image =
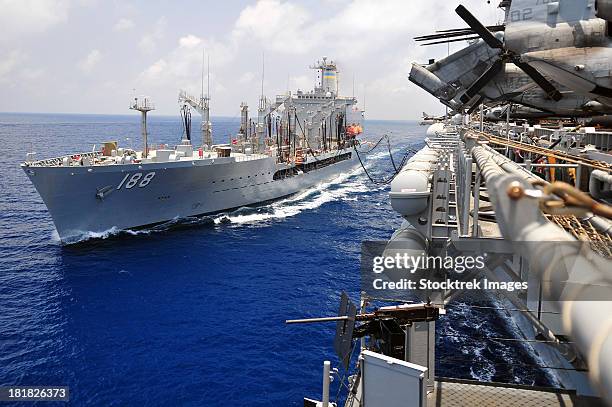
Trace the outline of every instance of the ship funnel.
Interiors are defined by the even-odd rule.
[[[333,60],[328,61],[327,57],[323,57],[322,60],[311,66],[310,68],[318,71],[318,82],[315,89],[322,93],[326,94],[329,93],[329,97],[332,95],[338,95],[338,89],[337,66]]]

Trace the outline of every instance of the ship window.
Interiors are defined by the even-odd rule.
[[[606,23],[607,33],[608,37],[612,37],[612,25],[610,21],[607,21]]]
[[[235,178],[230,178],[230,181],[233,181],[234,179]]]
[[[213,184],[217,182],[216,181],[212,181]]]

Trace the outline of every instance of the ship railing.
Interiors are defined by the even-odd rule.
[[[246,155],[232,156],[235,158],[235,162],[241,162],[248,161],[265,158],[268,157],[263,154],[257,154],[259,153],[256,154]]]
[[[612,406],[612,360],[609,356],[612,351],[612,333],[609,316],[612,312],[611,261],[595,253],[590,247],[576,244],[579,240],[555,223],[549,221],[541,209],[543,200],[530,198],[526,191],[532,191],[531,174],[505,170],[502,166],[516,165],[512,161],[482,145],[471,148],[472,156],[476,162],[494,206],[495,218],[504,238],[515,245],[515,252],[527,261],[530,273],[543,289],[541,295],[544,301],[557,302],[561,311],[561,327],[586,360],[592,385],[598,389],[605,400]]]
[[[94,151],[96,152],[91,152],[71,154],[66,155],[47,159],[34,161],[24,163],[29,166],[34,167],[42,167],[63,166],[63,159],[67,157],[71,158],[71,160],[75,160],[86,157],[95,158],[102,156],[102,152],[98,151]]]

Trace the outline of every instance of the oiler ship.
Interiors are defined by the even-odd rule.
[[[35,153],[28,153],[26,161],[21,165],[48,208],[61,241],[66,244],[81,240],[84,234],[140,228],[182,218],[212,214],[282,198],[332,178],[359,164],[355,149],[358,144],[356,137],[361,133],[363,112],[358,109],[356,98],[338,96],[337,64],[325,57],[310,68],[318,70],[318,82],[310,92],[299,91],[278,96],[272,103],[262,94],[259,101],[257,121],[249,119],[248,104],[241,104],[240,131],[225,144],[213,144],[210,117],[210,97],[203,92],[200,98],[192,97],[182,90],[179,94],[184,131],[180,144],[171,149],[165,145],[151,146],[147,140],[147,113],[155,109],[148,97],[135,97],[129,108],[141,112],[143,148],[139,151],[120,146],[116,141],[105,142],[100,150],[35,161]],[[202,115],[202,141],[200,146],[194,146],[191,137],[191,107]]]

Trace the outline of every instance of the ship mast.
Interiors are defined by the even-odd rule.
[[[211,147],[213,142],[212,139],[212,128],[210,120],[210,109],[209,105],[210,97],[210,59],[207,55],[207,91],[204,95],[204,53],[203,51],[202,68],[201,95],[200,105],[202,112],[202,121],[201,125],[202,133],[202,139],[203,147],[206,149]]]
[[[260,140],[263,140],[264,129],[264,125],[266,106],[266,99],[264,95],[264,88],[265,66],[265,54],[262,53],[262,65],[261,88],[261,92],[258,109],[258,120],[256,130],[256,136],[253,142],[254,150],[255,154],[259,152],[259,146]]]
[[[142,153],[142,158],[147,158],[148,154],[147,126],[147,113],[152,110],[156,110],[153,104],[148,97],[140,97],[142,98],[135,97],[133,102],[130,106],[130,110],[136,110],[141,112],[141,130],[143,142],[144,147]]]

